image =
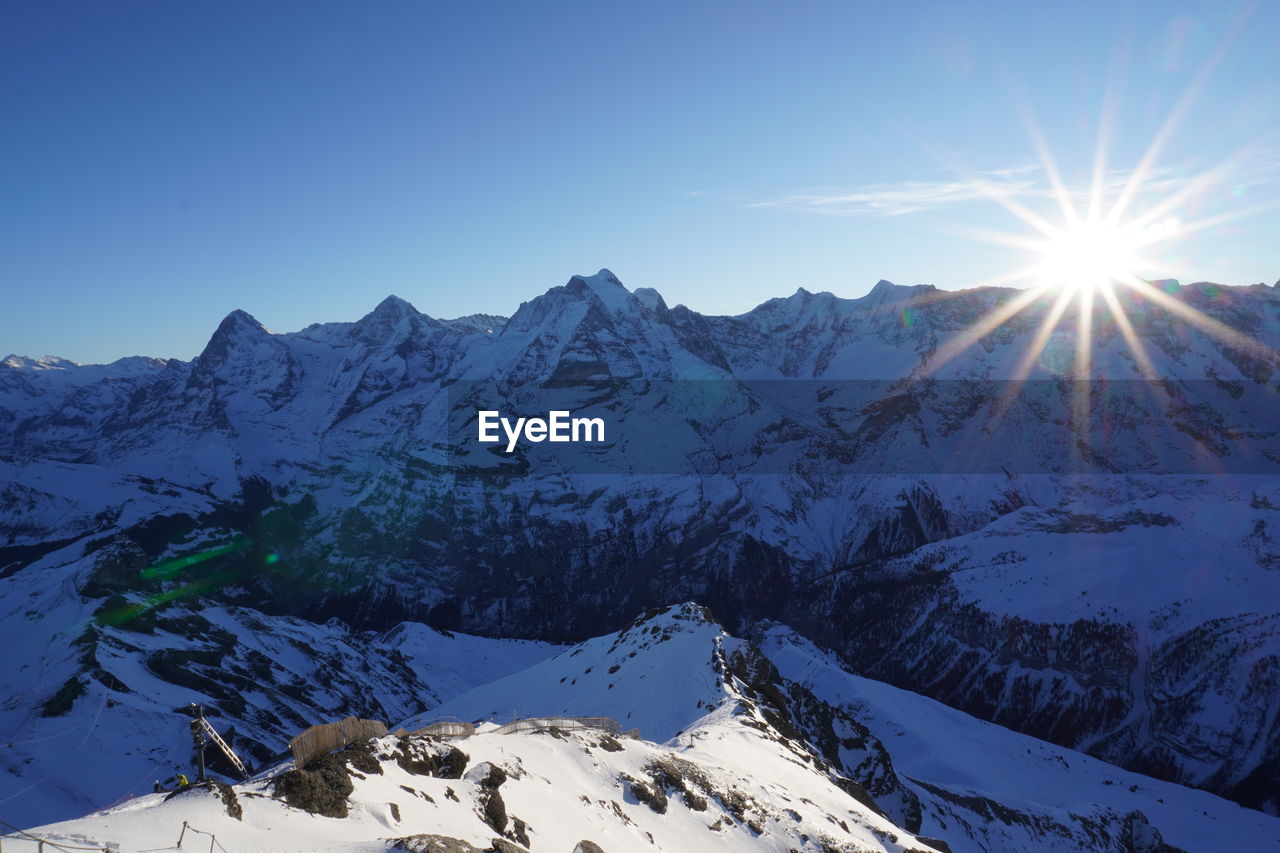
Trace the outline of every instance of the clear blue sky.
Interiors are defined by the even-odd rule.
[[[1108,180],[1123,181],[1185,93],[1197,93],[1160,153],[1152,187],[1175,190],[1191,176],[1253,146],[1177,215],[1190,221],[1280,198],[1280,3],[1212,3],[642,2],[64,2],[31,0],[0,5],[0,353],[56,354],[88,363],[134,354],[191,358],[227,311],[241,307],[275,330],[359,317],[392,292],[434,316],[502,312],[576,274],[608,266],[630,287],[651,286],[699,311],[733,314],[800,286],[858,297],[880,279],[957,288],[982,283],[1026,261],[1015,251],[956,234],[956,225],[1027,231],[1002,208],[963,189],[960,167],[1009,184],[1028,205],[1051,212],[1026,116],[1033,114],[1070,185],[1087,184],[1104,103],[1115,106]],[[1239,284],[1280,278],[1280,215],[1272,208],[1207,229],[1170,246],[1156,275]]]

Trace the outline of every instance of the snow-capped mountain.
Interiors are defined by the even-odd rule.
[[[1146,297],[1121,295],[1143,357],[1101,305],[1092,319],[1088,397],[1072,375],[1079,322],[1071,311],[1034,360],[1027,357],[1052,306],[1047,298],[960,347],[964,333],[1018,296],[998,287],[953,293],[881,282],[861,300],[800,291],[737,317],[706,317],[600,271],[523,303],[513,315],[436,320],[391,296],[361,320],[274,334],[241,310],[228,315],[193,362],[132,359],[101,367],[11,356],[0,364],[0,625],[12,660],[0,716],[13,744],[0,797],[21,796],[44,821],[105,804],[105,795],[32,746],[73,726],[76,741],[118,707],[146,705],[129,741],[142,778],[184,733],[151,737],[193,693],[259,762],[278,752],[300,725],[351,713],[403,719],[533,662],[433,630],[560,642],[607,634],[643,609],[691,599],[707,605],[740,637],[777,622],[833,651],[855,674],[932,697],[970,715],[1173,782],[1195,785],[1272,813],[1280,812],[1280,545],[1280,445],[1277,441],[1280,289],[1163,284],[1163,293],[1238,333],[1223,340]],[[611,439],[600,446],[523,446],[510,456],[472,443],[478,407],[541,415],[553,404],[608,417]],[[938,805],[945,796],[901,780],[884,795]],[[448,690],[426,660],[458,658]],[[103,763],[118,760],[118,748],[87,741]],[[832,707],[864,707],[839,692],[823,699]],[[983,797],[1010,788],[973,784]],[[1047,794],[1036,808],[1066,808]]]
[[[621,631],[566,648],[403,722],[400,733],[354,745],[298,769],[291,759],[275,764],[245,784],[177,794],[144,794],[85,818],[32,829],[33,836],[59,842],[149,850],[170,844],[185,824],[215,835],[228,849],[313,850],[531,850],[808,850],[963,851],[1002,850],[1096,851],[1263,850],[1280,842],[1280,820],[1175,784],[1160,782],[968,717],[922,697],[847,674],[837,659],[782,626],[765,626],[755,644],[729,636],[703,608],[687,604],[644,614]],[[507,707],[519,718],[556,718],[587,707],[633,729],[625,735],[547,725],[507,731]],[[449,739],[404,734],[437,719],[476,719],[476,735]]]

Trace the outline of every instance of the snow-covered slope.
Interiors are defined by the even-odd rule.
[[[719,732],[725,710],[745,701],[779,734],[803,745],[832,770],[859,784],[900,827],[945,842],[952,851],[1155,849],[1140,842],[1145,835],[1189,851],[1267,850],[1280,843],[1280,819],[1249,811],[1207,793],[1152,779],[974,718],[918,695],[853,675],[832,653],[822,650],[782,625],[767,626],[757,637],[758,646],[730,636],[702,609],[688,605],[642,616],[620,632],[574,645],[529,668],[468,692],[405,724],[408,729],[442,717],[504,723],[517,716],[561,716],[587,712],[604,714],[688,754],[734,760]]]
[[[229,793],[189,792],[172,798],[147,794],[96,815],[30,830],[35,837],[93,845],[115,843],[123,850],[162,848],[185,820],[234,850],[382,850],[404,838],[396,849],[427,849],[430,836],[457,839],[483,850],[571,850],[586,840],[605,850],[928,851],[945,849],[894,824],[857,785],[839,775],[804,741],[787,738],[786,716],[735,675],[744,645],[723,633],[701,608],[688,605],[643,616],[622,632],[573,647],[550,660],[493,682],[435,709],[430,720],[501,699],[527,704],[533,717],[569,706],[622,717],[658,732],[686,728],[684,735],[664,744],[594,729],[567,731],[556,728],[506,733],[483,721],[476,735],[446,743],[426,737],[394,735],[319,760],[300,774],[289,760]],[[586,661],[581,681],[566,678]],[[416,729],[425,718],[405,722],[404,729]],[[681,692],[696,683],[696,699]],[[591,662],[609,668],[593,674]]]
[[[589,708],[590,713],[615,718],[626,730],[636,728],[647,741],[667,742],[726,698],[722,673],[727,645],[735,643],[705,610],[689,604],[644,615],[618,633],[595,638],[564,649],[533,666],[467,691],[420,716],[405,720],[401,725],[412,730],[441,717],[455,717],[463,721],[482,720],[504,723],[515,717],[581,716]]]
[[[268,853],[407,850],[418,851],[618,851],[881,851],[927,853],[933,850],[804,766],[787,758],[771,741],[750,729],[727,721],[719,728],[733,760],[727,764],[653,743],[615,738],[602,732],[483,732],[452,745],[417,737],[380,739],[331,761],[349,773],[351,789],[342,803],[344,817],[320,816],[289,804],[278,791],[291,783],[285,775],[234,787],[235,818],[217,793],[197,789],[171,799],[151,793],[100,814],[30,830],[37,837],[84,845],[116,844],[121,851],[172,849],[185,824],[213,835],[226,850]],[[432,773],[428,756],[449,756],[454,765]],[[207,842],[188,831],[187,845]],[[27,848],[6,838],[5,847]],[[328,781],[339,775],[328,769]]]
[[[1052,506],[1038,506],[1032,499],[978,531],[927,545],[863,570],[835,572],[814,586],[792,612],[823,612],[826,623],[808,633],[823,643],[840,648],[858,673],[926,693],[964,711],[1141,771],[1221,792],[1274,809],[1275,722],[1280,716],[1276,671],[1280,657],[1280,579],[1268,530],[1275,529],[1280,498],[1273,479],[1241,477],[1194,481],[1130,478],[1079,485]]]
[[[544,643],[479,638],[438,632],[418,623],[405,623],[383,632],[354,631],[337,619],[319,623],[235,605],[203,605],[191,589],[131,606],[121,595],[85,599],[81,592],[89,585],[64,569],[21,572],[0,581],[4,614],[0,621],[0,646],[6,650],[5,692],[0,702],[0,727],[6,747],[0,757],[0,819],[21,814],[24,823],[39,823],[104,806],[150,789],[154,781],[191,767],[192,748],[185,708],[192,702],[204,705],[212,722],[252,767],[272,760],[302,728],[351,714],[391,720],[430,708],[453,696],[552,654],[557,648]],[[119,559],[120,547],[103,552]]]
[[[854,675],[838,659],[781,625],[764,629],[757,641],[792,691],[809,692],[828,709],[841,763],[857,779],[859,766],[874,765],[873,757],[883,750],[900,781],[920,805],[919,832],[945,839],[952,851],[1105,849],[1092,835],[1100,826],[1130,827],[1135,849],[1144,849],[1138,839],[1154,827],[1166,843],[1187,851],[1239,850],[1262,851],[1280,848],[1280,819],[1239,807],[1214,795],[1126,771],[1092,757],[985,722],[917,694]]]
[[[683,605],[644,614],[619,632],[583,642],[467,692],[403,724],[408,731],[441,719],[476,719],[477,735],[448,740],[393,734],[321,759],[301,773],[286,759],[247,783],[214,792],[138,796],[103,812],[31,830],[33,836],[88,845],[114,843],[122,850],[167,849],[186,823],[215,836],[228,850],[424,850],[571,851],[587,841],[606,851],[656,850],[875,851],[1103,851],[1152,853],[1273,850],[1280,842],[1280,820],[1199,791],[1145,777],[979,720],[915,694],[852,675],[836,658],[781,625],[766,626],[753,644],[730,636],[702,607]],[[596,729],[499,729],[498,722],[570,714],[606,715],[639,729],[641,740]]]

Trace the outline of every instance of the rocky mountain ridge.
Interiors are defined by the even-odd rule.
[[[32,829],[35,837],[83,846],[113,844],[128,850],[162,847],[185,821],[233,849],[492,851],[740,850],[801,851],[1111,851],[1129,853],[1266,849],[1280,841],[1280,820],[1238,807],[1210,794],[1156,781],[979,721],[922,697],[849,675],[835,657],[781,625],[763,626],[753,642],[731,636],[706,609],[688,603],[641,614],[620,631],[570,646],[543,648],[530,665],[449,697],[427,713],[413,715],[389,736],[358,742],[299,767],[290,759],[270,761],[248,782],[166,794],[144,793],[92,815]],[[416,676],[447,690],[437,677],[448,648],[463,657],[501,642],[455,637],[434,639],[433,655],[414,662]],[[613,717],[633,732],[556,725],[569,709],[587,709]],[[475,735],[446,738],[417,732],[429,721],[475,719]],[[500,728],[510,712],[528,725]]]
[[[347,631],[386,631],[405,621],[493,636],[572,641],[613,630],[638,610],[687,599],[708,604],[738,634],[774,619],[835,650],[856,672],[934,697],[974,715],[1177,782],[1198,785],[1273,812],[1280,771],[1277,508],[1276,348],[1280,346],[1280,291],[1273,287],[1166,286],[1167,295],[1248,337],[1256,346],[1209,335],[1151,297],[1120,296],[1157,378],[1146,377],[1120,326],[1099,305],[1092,322],[1090,388],[1083,421],[1073,372],[1079,328],[1071,311],[1029,365],[1026,357],[1051,306],[1048,296],[958,349],[960,337],[1019,295],[996,287],[956,293],[881,283],[859,300],[801,291],[737,317],[706,317],[600,271],[525,302],[505,323],[488,316],[440,322],[391,297],[363,319],[275,335],[243,311],[227,316],[194,362],[132,362],[85,382],[57,378],[91,369],[6,359],[0,370],[0,582],[24,667],[51,660],[57,678],[23,684],[21,714],[67,713],[102,672],[116,637],[142,629],[185,637],[184,601]],[[524,455],[512,464],[469,447],[453,416],[484,400],[535,407],[551,397],[618,417],[630,436],[592,456]],[[199,675],[212,704],[236,718],[234,672],[208,666]],[[946,465],[992,443],[1022,466]],[[1009,407],[1003,395],[1026,365],[1031,388]],[[179,673],[147,658],[146,675],[177,684]],[[357,708],[350,694],[324,707]]]

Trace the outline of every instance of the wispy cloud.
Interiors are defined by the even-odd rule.
[[[777,208],[832,215],[852,215],[869,214],[885,216],[896,216],[944,207],[960,203],[985,199],[993,193],[1018,196],[1031,192],[1041,185],[1038,166],[1030,165],[983,172],[968,180],[920,181],[869,184],[846,188],[828,187],[814,188],[771,199],[748,203],[750,208]]]
[[[849,187],[819,187],[746,203],[749,208],[773,208],[818,214],[847,216],[868,215],[891,217],[939,209],[969,202],[988,201],[995,197],[1033,202],[1053,199],[1054,193],[1044,169],[1038,163],[971,173],[968,177],[946,180],[867,184]],[[1164,167],[1151,169],[1143,175],[1137,193],[1143,196],[1166,196],[1180,192],[1204,192],[1216,187],[1250,187],[1273,182],[1280,174],[1274,148],[1254,150],[1245,160],[1206,171],[1197,171],[1189,167]],[[1111,170],[1104,174],[1098,192],[1104,205],[1119,195],[1133,176],[1133,170]],[[1088,183],[1064,187],[1073,205],[1087,205],[1094,188]]]

